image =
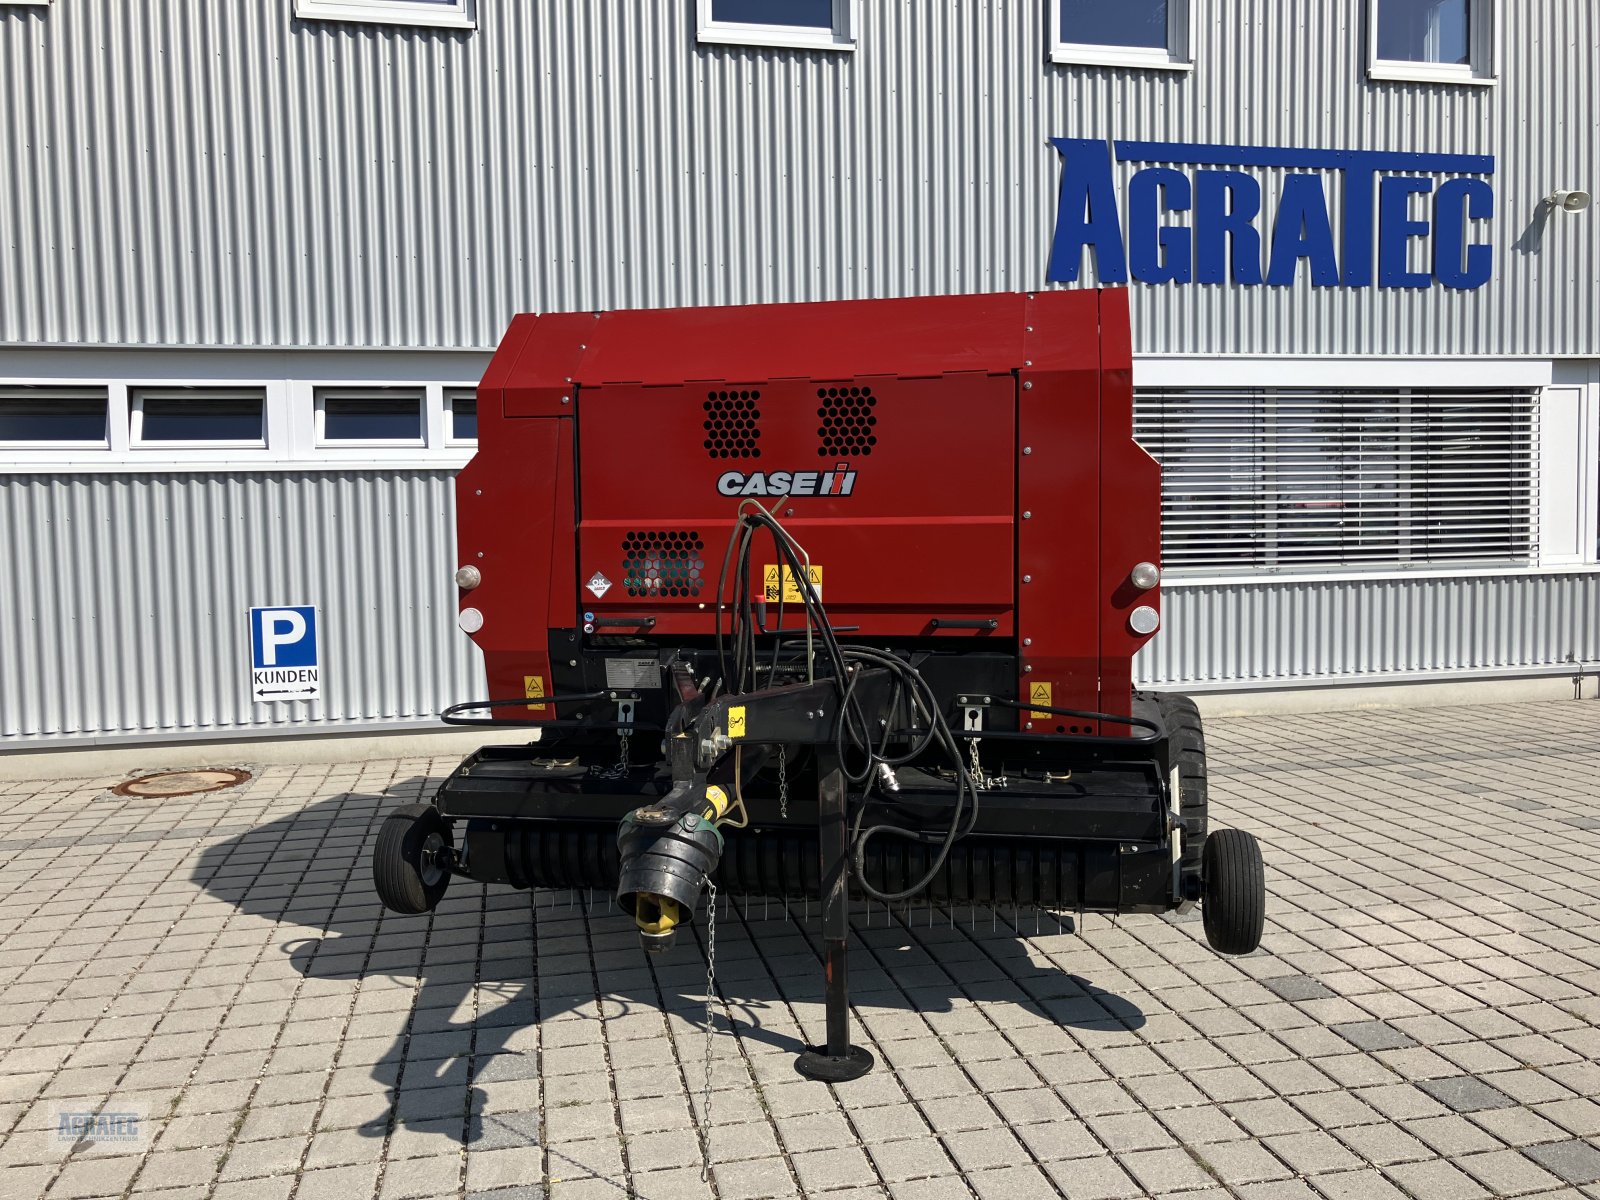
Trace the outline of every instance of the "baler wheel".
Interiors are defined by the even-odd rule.
[[[436,807],[421,803],[403,806],[388,815],[380,828],[372,859],[374,885],[382,904],[393,912],[414,915],[433,911],[444,895],[450,879],[449,860],[451,845],[449,828]]]
[[[1234,955],[1248,954],[1258,948],[1263,934],[1265,910],[1264,866],[1258,842],[1251,833],[1235,829],[1220,829],[1209,835],[1204,844],[1203,867],[1204,872],[1203,921],[1207,942],[1219,953]]]
[[[1202,872],[1202,858],[1208,832],[1208,786],[1205,743],[1201,716],[1195,703],[1189,696],[1176,693],[1159,693],[1156,697],[1162,719],[1168,731],[1179,777],[1180,815],[1185,825],[1182,873],[1186,879],[1198,880]]]

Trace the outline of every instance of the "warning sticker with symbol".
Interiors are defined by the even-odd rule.
[[[543,677],[538,675],[528,675],[524,677],[525,689],[525,699],[543,699],[546,695],[545,682]],[[529,710],[541,712],[546,711],[548,705],[531,703],[526,706]]]
[[[769,564],[763,567],[764,599],[767,603],[777,603],[781,600],[785,603],[804,603],[804,598],[797,573],[786,565],[781,568],[777,565]],[[823,567],[817,564],[810,564],[807,569],[811,584],[819,602],[823,597]]]
[[[1032,703],[1041,704],[1048,707],[1053,705],[1053,684],[1048,682],[1032,682],[1029,688],[1029,698]],[[1028,715],[1033,718],[1047,718],[1052,715],[1046,712],[1033,711]]]
[[[746,728],[746,708],[742,706],[733,706],[728,709],[728,735],[730,739],[738,739],[745,736]]]

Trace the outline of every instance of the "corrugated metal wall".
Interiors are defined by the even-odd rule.
[[[191,734],[212,731],[263,732],[310,723],[325,728],[432,717],[449,702],[482,696],[481,657],[455,626],[453,471],[332,471],[54,475],[0,475],[0,561],[8,564],[4,603],[0,603],[0,748],[39,739]],[[251,606],[318,604],[326,696],[320,701],[264,705],[250,700],[247,611]]]
[[[481,658],[454,625],[452,472],[377,470],[0,476],[0,559],[11,567],[6,603],[0,606],[0,748],[42,741],[342,727],[431,718],[449,702],[482,696]],[[1142,680],[1158,686],[1351,682],[1405,672],[1513,671],[1600,658],[1600,574],[1181,585],[1166,589],[1164,631],[1138,663]],[[246,611],[251,605],[318,604],[327,695],[319,702],[257,706],[249,697]]]
[[[1284,686],[1383,679],[1391,683],[1430,674],[1494,673],[1586,662],[1591,675],[1600,660],[1600,574],[1535,575],[1224,583],[1169,586],[1163,590],[1163,631],[1135,661],[1141,679],[1154,686]]]
[[[1120,70],[1048,64],[1047,0],[957,4],[867,0],[855,54],[696,46],[691,0],[486,1],[475,33],[295,21],[289,3],[197,4],[184,0],[72,0],[43,8],[0,8],[0,342],[293,346],[491,347],[514,311],[810,299],[1026,288],[1042,285],[1056,202],[1058,159],[1047,138],[1071,136],[1497,154],[1496,278],[1479,292],[1138,286],[1133,302],[1140,353],[1600,355],[1600,222],[1592,215],[1538,222],[1539,199],[1556,186],[1595,188],[1600,7],[1591,0],[1525,0],[1500,6],[1498,87],[1366,82],[1364,5],[1355,0],[1197,0],[1199,39],[1193,72]]]

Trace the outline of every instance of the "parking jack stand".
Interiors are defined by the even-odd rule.
[[[805,1077],[833,1084],[861,1078],[876,1064],[870,1051],[850,1044],[847,969],[849,897],[848,839],[845,780],[837,754],[830,748],[819,748],[819,852],[823,897],[822,912],[825,976],[826,1045],[807,1049],[796,1060],[796,1070]]]

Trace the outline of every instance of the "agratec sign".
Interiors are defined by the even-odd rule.
[[[1093,249],[1098,283],[1189,283],[1291,286],[1303,267],[1314,286],[1428,288],[1435,283],[1460,290],[1478,289],[1492,277],[1493,255],[1485,224],[1494,214],[1493,172],[1494,156],[1345,150],[1322,150],[1058,138],[1051,141],[1063,157],[1059,207],[1048,276],[1054,282],[1077,282],[1086,247]],[[1284,169],[1274,211],[1264,211],[1262,183],[1248,168]],[[1125,188],[1126,226],[1113,174],[1113,154],[1118,162],[1159,164],[1136,170]],[[1424,248],[1428,271],[1412,270],[1418,243]],[[1332,172],[1339,182],[1336,205],[1326,190]]]

